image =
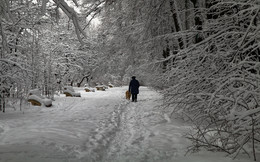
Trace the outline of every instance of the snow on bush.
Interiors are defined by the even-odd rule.
[[[260,68],[259,25],[260,16],[259,11],[259,4],[242,0],[238,3],[233,0],[225,0],[213,4],[208,10],[206,14],[215,17],[211,19],[207,19],[203,28],[204,38],[196,44],[187,47],[181,50],[176,54],[170,56],[165,60],[171,60],[172,65],[165,72],[162,77],[169,88],[165,92],[165,105],[170,107],[174,110],[171,112],[179,112],[183,118],[194,123],[194,129],[186,136],[194,142],[189,151],[196,151],[203,147],[212,150],[218,150],[223,151],[235,157],[241,152],[252,156],[256,162],[256,152],[259,147],[260,139]]]

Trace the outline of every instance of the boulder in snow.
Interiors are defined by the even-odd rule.
[[[108,85],[109,88],[113,88],[115,86],[109,82]]]
[[[99,91],[105,91],[105,87],[102,85],[98,85],[100,86],[96,86],[96,89]]]
[[[72,90],[70,88],[66,88],[66,90],[64,86],[65,91],[64,89],[64,95],[65,93],[66,97],[81,97],[80,93],[75,92],[73,88],[71,86]]]
[[[85,90],[87,92],[95,92],[95,89],[89,87],[85,87],[84,91]]]
[[[33,106],[39,106],[43,105],[47,107],[53,106],[52,105],[52,101],[51,99],[43,98],[42,96],[38,96],[33,94],[31,95],[29,95],[28,100],[29,103],[30,101]]]

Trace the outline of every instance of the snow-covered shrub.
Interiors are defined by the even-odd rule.
[[[196,127],[186,136],[194,142],[190,149],[191,151],[195,151],[203,147],[212,150],[221,150],[236,157],[241,152],[253,155],[254,160],[256,160],[256,149],[260,142],[260,57],[260,41],[259,22],[260,18],[259,9],[259,4],[242,0],[238,2],[233,0],[226,0],[222,1],[218,1],[211,6],[206,14],[212,17],[205,20],[203,28],[201,32],[204,36],[203,40],[187,47],[181,50],[175,55],[171,55],[165,60],[175,60],[162,76],[168,87],[165,92],[165,105],[175,109],[171,112],[179,112],[184,118],[193,122]],[[193,37],[187,34],[187,37]]]

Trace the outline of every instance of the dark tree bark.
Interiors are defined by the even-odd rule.
[[[88,75],[83,77],[79,83],[77,83],[77,85],[79,88],[84,80],[85,79],[87,79],[87,83],[89,80],[90,74]]]
[[[180,25],[181,22],[179,22],[177,12],[179,12],[175,10],[178,9],[174,6],[177,4],[173,4],[177,2],[174,1],[170,1],[170,5],[172,14],[172,17],[174,21],[174,27],[176,31],[174,31],[172,28],[173,32],[178,32],[181,31],[181,25],[180,27],[181,23]],[[180,49],[184,48],[184,42],[183,38],[178,38],[179,45]]]

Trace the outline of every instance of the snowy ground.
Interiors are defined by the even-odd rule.
[[[52,107],[48,108],[44,107],[37,107],[29,106],[21,111],[10,109],[4,114],[0,112],[0,162],[86,162],[93,162],[97,161],[110,162],[165,162],[169,161],[174,162],[252,162],[244,157],[233,160],[221,153],[203,152],[195,154],[184,156],[186,148],[190,143],[183,136],[190,127],[186,124],[176,119],[169,121],[167,117],[159,112],[159,107],[162,97],[156,92],[145,87],[141,87],[137,103],[133,103],[124,99],[125,92],[128,87],[120,87],[118,88],[111,88],[106,91],[88,92],[84,92],[83,88],[75,90],[81,93],[81,98],[75,98],[62,96],[56,97]]]

